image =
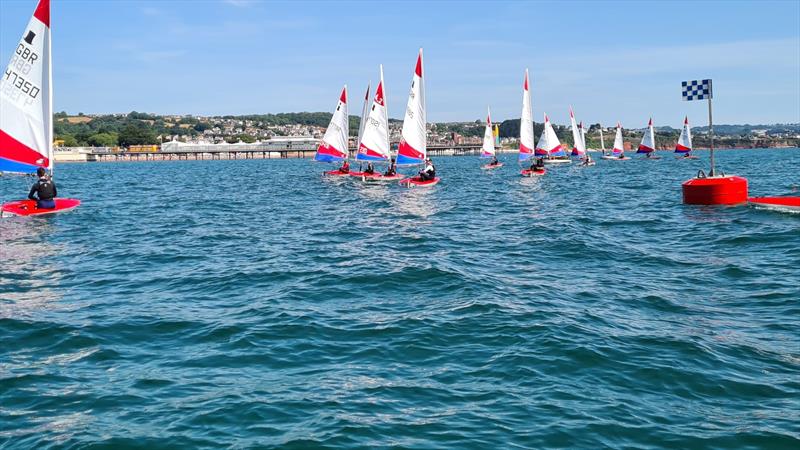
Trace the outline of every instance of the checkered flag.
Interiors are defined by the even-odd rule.
[[[695,80],[682,82],[682,96],[684,101],[700,100],[713,98],[712,89],[712,79],[700,80],[702,81]]]

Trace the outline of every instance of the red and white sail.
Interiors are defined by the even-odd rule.
[[[52,150],[53,139],[52,84],[50,14],[50,0],[40,0],[31,19],[13,53],[10,61],[4,73],[0,75],[0,172],[34,173],[40,167],[52,169],[53,165]]]
[[[529,159],[534,156],[534,134],[532,110],[532,106],[529,86],[529,76],[528,69],[526,69],[523,87],[523,102],[520,129],[519,160],[524,161]]]
[[[624,145],[623,140],[621,123],[619,121],[617,124],[615,138],[613,146],[612,155],[617,156],[624,155]]]
[[[331,162],[339,161],[347,159],[348,153],[349,118],[347,104],[347,86],[345,85],[342,91],[338,102],[328,127],[318,148],[315,157],[316,161]]]
[[[585,155],[586,151],[582,133],[576,122],[576,121],[572,107],[570,105],[570,117],[573,139],[574,144],[572,150],[571,154],[574,156],[581,156]]]
[[[638,148],[637,153],[650,153],[655,151],[655,140],[653,123],[652,118],[650,118],[647,129]]]
[[[538,156],[566,156],[564,151],[549,119],[546,113],[544,115],[544,128],[537,145],[535,149],[535,154]]]
[[[380,81],[378,85],[367,117],[363,135],[356,157],[360,161],[388,161],[390,158],[390,147],[388,125],[388,116],[383,75],[383,69],[381,64],[380,69]]]
[[[684,122],[683,128],[680,136],[676,146],[675,153],[687,153],[691,152],[692,148],[691,133],[688,121],[688,116],[686,116]]]
[[[489,109],[487,106],[487,117],[486,121],[484,137],[481,152],[481,158],[490,158],[495,156],[495,142],[494,135],[492,127],[492,123]]]
[[[426,157],[427,134],[426,129],[426,116],[423,61],[423,50],[420,48],[416,64],[403,124],[397,159],[397,164],[413,165],[422,163]]]

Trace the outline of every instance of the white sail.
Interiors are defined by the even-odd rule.
[[[53,164],[52,149],[53,139],[52,84],[50,14],[49,0],[40,0],[34,13],[17,46],[5,71],[0,77],[0,172],[33,173],[40,167],[52,170]]]
[[[588,148],[586,146],[585,134],[586,134],[585,128],[583,127],[582,122],[579,122],[579,130],[580,130],[583,147],[587,152],[588,150]]]
[[[644,133],[642,140],[638,148],[637,153],[650,153],[655,151],[655,140],[653,123],[652,118],[650,118],[647,129]]]
[[[572,150],[572,156],[583,156],[586,152],[585,146],[580,128],[577,125],[573,110],[570,105],[570,117],[573,139],[574,144]]]
[[[347,104],[347,86],[345,85],[342,91],[338,102],[328,127],[318,148],[315,159],[319,161],[330,162],[347,159],[348,153],[349,118]]]
[[[420,48],[410,91],[401,134],[401,141],[398,149],[397,164],[421,164],[426,157],[427,134],[426,129],[426,117],[423,60],[423,50]]]
[[[688,116],[686,116],[684,122],[683,128],[674,152],[679,153],[687,153],[691,152],[692,148],[691,132],[688,121]]]
[[[600,125],[599,130],[600,136],[601,150],[604,155],[605,153],[604,138],[603,133],[603,129],[602,125]]]
[[[492,127],[492,123],[489,109],[487,106],[487,119],[485,128],[485,132],[481,152],[481,157],[486,158],[495,156],[495,141]]]
[[[369,101],[370,87],[371,83],[369,83],[365,94],[360,122],[356,146],[359,147],[362,140],[365,126],[369,110]]]
[[[565,156],[563,149],[553,128],[546,113],[544,115],[544,128],[537,145],[535,149],[536,156]]]
[[[532,105],[529,86],[529,76],[528,69],[526,69],[523,87],[523,103],[520,127],[520,137],[519,160],[523,161],[531,158],[534,154],[534,134],[532,110]]]
[[[619,155],[624,154],[624,148],[622,132],[622,128],[620,122],[617,123],[615,138],[612,151],[615,156]]]
[[[366,122],[363,138],[360,144],[356,159],[366,161],[387,161],[390,157],[390,146],[388,130],[388,116],[383,75],[383,69],[381,64],[380,69],[380,78]]]

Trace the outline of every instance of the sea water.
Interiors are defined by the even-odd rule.
[[[800,448],[800,216],[748,208],[682,206],[680,183],[708,166],[707,152],[697,161],[676,160],[670,152],[661,160],[599,161],[595,167],[549,167],[545,177],[520,178],[515,155],[501,155],[505,168],[482,172],[478,157],[434,158],[442,182],[432,189],[409,189],[320,176],[331,167],[304,160],[199,161],[60,164],[55,174],[60,194],[84,201],[76,211],[49,217],[0,219],[0,447],[4,449],[81,448],[527,448]],[[716,156],[720,169],[748,177],[751,195],[800,194],[800,149],[719,151]],[[26,195],[31,178],[1,177],[0,199],[9,200]]]

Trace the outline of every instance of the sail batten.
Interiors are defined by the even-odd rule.
[[[52,155],[53,136],[52,109],[52,67],[49,0],[40,0],[19,43],[5,71],[0,79],[0,172],[34,173],[40,167],[52,170],[54,161]]]

